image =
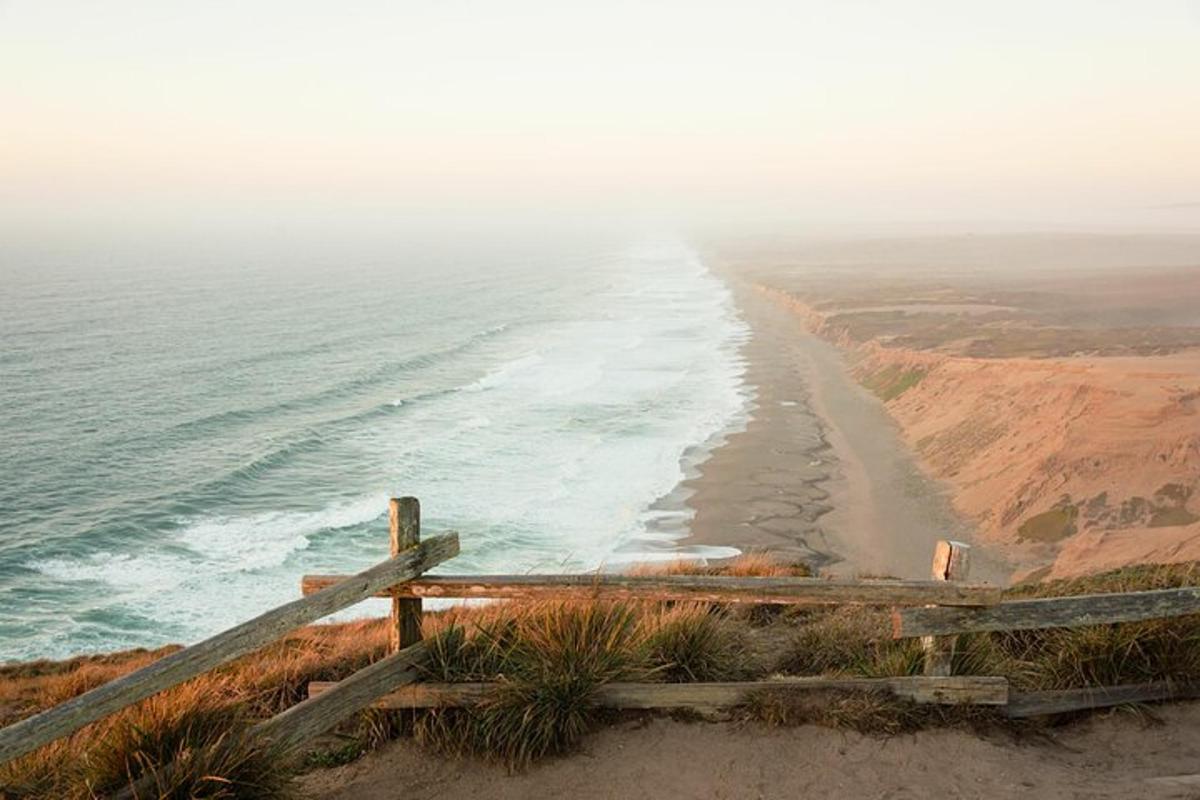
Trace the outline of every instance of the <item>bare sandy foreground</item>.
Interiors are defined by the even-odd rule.
[[[960,798],[1180,798],[1200,796],[1200,777],[1180,775],[1189,768],[1200,770],[1200,705],[1186,704],[1156,710],[1157,721],[1135,713],[1118,713],[1045,736],[1015,738],[1006,732],[983,736],[970,731],[938,730],[884,739],[810,726],[787,729],[729,723],[686,723],[663,719],[612,726],[586,739],[584,752],[536,766],[526,773],[509,776],[503,769],[476,761],[434,758],[405,739],[350,765],[309,775],[304,784],[308,797],[324,800],[380,800],[411,797],[516,800],[527,798],[656,798],[914,798],[937,797]]]
[[[683,485],[692,492],[686,502],[696,511],[688,544],[729,545],[745,550],[766,549],[815,563],[828,573],[927,578],[934,545],[942,537],[971,541],[973,527],[953,510],[945,486],[924,474],[882,403],[854,380],[837,348],[807,331],[800,317],[758,290],[735,272],[724,272],[753,336],[742,352],[747,361],[746,379],[756,394],[746,430],[734,434],[698,468],[700,475]],[[972,567],[974,579],[1003,582],[1010,571],[980,553]]]

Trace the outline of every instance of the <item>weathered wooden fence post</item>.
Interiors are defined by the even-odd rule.
[[[961,542],[946,540],[939,540],[935,548],[932,564],[932,578],[936,581],[964,581],[968,578],[970,546]],[[926,636],[921,639],[925,651],[924,672],[925,676],[951,676],[957,636]]]
[[[390,498],[389,510],[390,551],[393,558],[403,550],[416,546],[420,541],[420,504],[416,497]],[[395,653],[421,641],[422,603],[421,599],[402,599],[393,596],[390,627],[390,651]]]

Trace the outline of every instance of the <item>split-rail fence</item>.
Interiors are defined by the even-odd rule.
[[[741,577],[702,575],[629,576],[606,573],[474,576],[425,574],[459,553],[459,534],[452,532],[421,539],[418,499],[407,496],[389,501],[390,558],[358,574],[303,576],[302,597],[161,659],[152,664],[0,730],[0,764],[6,763],[131,705],[253,651],[293,630],[374,596],[391,599],[391,654],[336,683],[310,683],[309,698],[258,724],[255,732],[285,746],[301,744],[367,707],[395,709],[464,706],[481,700],[491,685],[422,683],[420,666],[427,652],[420,636],[423,598],[485,598],[503,600],[585,598],[653,601],[703,601],[725,604],[868,605],[893,607],[893,638],[921,637],[925,651],[924,675],[885,678],[796,677],[740,682],[664,684],[610,683],[599,690],[598,703],[612,708],[718,710],[742,704],[750,693],[842,689],[886,692],[922,703],[994,705],[1017,717],[1195,695],[1190,687],[1161,683],[1015,694],[1004,677],[952,675],[955,636],[971,632],[1083,626],[1200,614],[1200,587],[1028,600],[1004,600],[999,587],[968,582],[970,547],[955,541],[938,542],[930,580],[860,580],[793,577]]]

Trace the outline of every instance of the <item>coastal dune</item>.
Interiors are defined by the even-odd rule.
[[[847,559],[863,561],[849,546],[853,531],[868,531],[868,545],[891,556],[904,542],[919,550],[927,544],[904,523],[904,505],[880,497],[889,430],[846,411],[865,395],[893,425],[903,459],[911,458],[925,486],[941,486],[952,510],[933,522],[981,544],[991,566],[1015,581],[1071,577],[1141,563],[1175,563],[1200,559],[1200,287],[1196,239],[1025,237],[978,242],[970,238],[875,242],[746,251],[726,259],[734,278],[751,287],[740,294],[751,321],[757,304],[768,303],[789,313],[803,343],[800,356],[772,347],[772,355],[805,365],[810,404],[833,448],[845,493],[824,519],[828,542],[837,528]],[[832,377],[835,365],[862,391],[858,400]],[[1144,257],[1165,264],[1151,269],[1138,266]],[[886,512],[887,526],[872,520]]]
[[[934,546],[940,538],[973,539],[973,523],[953,507],[947,486],[924,471],[882,403],[858,382],[835,347],[808,329],[802,316],[762,291],[718,258],[716,267],[729,282],[752,336],[742,352],[747,362],[746,380],[755,392],[749,421],[698,467],[699,475],[683,484],[694,512],[688,544],[735,546],[743,551],[768,550],[782,557],[804,561],[828,574],[927,578]],[[1004,581],[1007,567],[981,553],[973,569],[976,580]]]

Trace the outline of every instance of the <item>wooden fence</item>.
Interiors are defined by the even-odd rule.
[[[882,678],[804,677],[741,682],[675,684],[613,683],[601,688],[597,702],[608,707],[634,709],[686,708],[707,711],[736,706],[755,693],[843,689],[887,692],[923,703],[980,704],[1002,707],[1011,717],[1198,695],[1193,687],[1163,683],[1022,694],[1012,693],[1003,677],[951,675],[956,635],[973,632],[1093,625],[1200,613],[1200,587],[1006,602],[997,587],[968,583],[970,548],[960,542],[940,542],[935,552],[931,580],[844,580],[710,576],[534,575],[504,576],[423,576],[430,569],[459,553],[458,534],[450,532],[421,541],[419,502],[414,498],[400,498],[389,501],[390,559],[354,576],[304,576],[301,598],[157,661],[148,666],[0,730],[0,765],[148,697],[255,650],[292,630],[371,597],[391,598],[390,655],[338,682],[310,684],[309,698],[256,726],[257,733],[287,746],[304,742],[366,707],[417,708],[470,705],[489,692],[489,684],[438,684],[418,682],[425,649],[421,639],[422,598],[491,598],[517,601],[544,598],[587,598],[765,604],[857,604],[893,607],[893,637],[921,637],[926,653],[924,675]]]

